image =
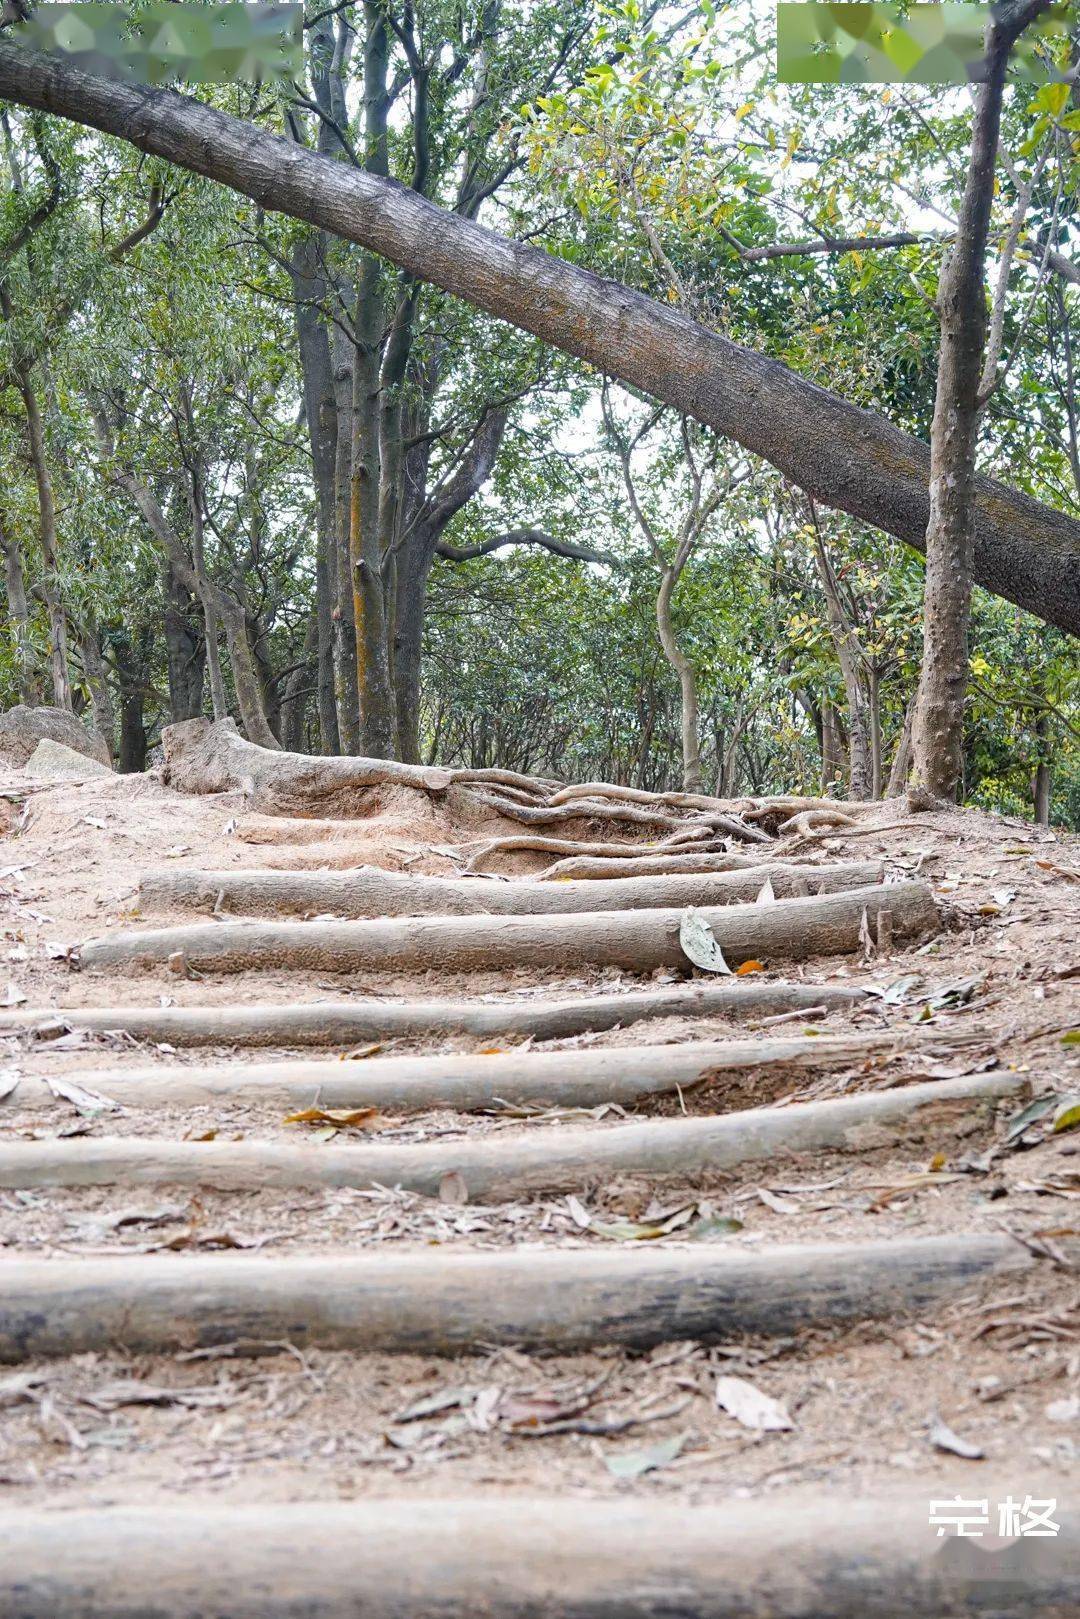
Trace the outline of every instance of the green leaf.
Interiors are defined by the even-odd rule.
[[[644,1448],[621,1451],[605,1456],[605,1464],[613,1477],[632,1481],[646,1473],[666,1466],[680,1454],[686,1442],[687,1434],[679,1434]]]

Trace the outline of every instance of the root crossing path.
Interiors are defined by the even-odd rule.
[[[431,1615],[572,1619],[677,1613],[695,1619],[1075,1614],[1080,1603],[1080,1511],[1069,1425],[1076,1423],[1077,1244],[1063,1199],[1080,1195],[1062,1112],[1072,1002],[1054,1008],[1050,972],[1030,1007],[989,987],[1002,910],[1031,903],[1010,880],[963,908],[965,822],[912,834],[906,810],[795,799],[724,801],[450,771],[373,777],[367,760],[343,765],[309,804],[300,765],[288,775],[200,728],[199,781],[130,806],[107,785],[101,846],[128,836],[125,898],[104,906],[76,874],[70,939],[47,943],[0,1010],[0,1412],[0,1473],[12,1496],[0,1533],[0,1618]],[[1029,1541],[1017,1530],[992,1581],[971,1538],[937,1535],[931,1503],[985,1496],[989,1535],[1007,1497],[1055,1502],[1057,1534]],[[443,822],[426,840],[364,821],[365,792],[438,798]],[[248,773],[266,825],[237,834],[231,777]],[[311,815],[335,820],[339,858],[310,870]],[[454,830],[461,793],[520,813]],[[558,824],[558,836],[519,831],[521,820]]]

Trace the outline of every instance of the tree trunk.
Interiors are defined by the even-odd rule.
[[[339,743],[342,754],[353,755],[360,753],[360,711],[357,652],[350,545],[351,479],[353,428],[352,392],[353,354],[343,333],[336,326],[333,335],[335,363],[334,376],[337,429],[335,461],[335,544],[331,560],[334,592],[334,674]]]
[[[815,563],[824,594],[830,631],[844,683],[848,717],[849,793],[852,799],[862,801],[874,797],[870,714],[862,651],[853,627],[848,618],[832,562],[824,543],[813,501],[810,501],[815,544]]]
[[[691,661],[679,646],[671,615],[671,600],[679,575],[673,568],[667,567],[663,572],[656,600],[656,615],[658,630],[665,657],[677,674],[680,684],[680,726],[683,791],[699,793],[702,789],[699,707],[696,672]]]
[[[824,504],[834,506],[923,549],[929,518],[930,453],[927,446],[886,421],[795,375],[775,361],[703,328],[681,312],[526,244],[514,243],[464,217],[442,210],[405,186],[312,153],[190,97],[94,77],[55,57],[4,42],[0,44],[0,96],[118,135],[139,148],[232,187],[267,208],[292,215],[384,256],[397,265],[667,403],[759,454]],[[1080,632],[1080,523],[986,477],[975,477],[975,576],[979,583],[1067,631]]]
[[[43,567],[41,587],[48,614],[50,661],[54,704],[71,712],[73,705],[67,650],[67,620],[60,590],[57,528],[54,489],[48,462],[43,420],[29,367],[20,367],[17,373],[17,384],[24,406],[27,427],[29,454],[37,488],[39,511],[39,535]]]
[[[319,235],[305,235],[295,245],[289,262],[294,294],[294,306],[303,384],[305,414],[314,473],[317,524],[316,569],[317,653],[318,662],[317,697],[321,751],[333,755],[340,751],[337,708],[335,700],[333,626],[336,549],[335,514],[335,478],[338,426],[330,338],[320,309],[328,294],[326,278],[318,266],[325,240]]]
[[[913,696],[907,707],[891,768],[885,795],[889,799],[904,796],[911,768],[912,748],[912,735],[915,700]]]
[[[89,692],[95,727],[103,737],[109,752],[110,762],[116,758],[116,718],[96,623],[91,619],[81,628],[80,639],[84,675]]]
[[[202,711],[205,664],[205,640],[197,634],[192,615],[197,600],[179,577],[171,561],[166,559],[163,570],[163,585],[165,600],[164,625],[170,704],[170,720],[174,723],[198,717]]]
[[[1031,20],[1047,1],[1002,7],[986,29],[986,77],[976,91],[970,158],[955,240],[945,256],[936,302],[941,329],[931,447],[924,603],[924,651],[912,733],[915,780],[935,799],[956,800],[962,775],[964,714],[968,677],[968,639],[976,537],[975,457],[981,402],[979,395],[987,333],[985,262],[993,199],[1002,99],[1011,45],[1023,27],[1022,13]]]
[[[3,550],[8,614],[11,626],[18,698],[20,702],[32,707],[40,702],[41,695],[36,669],[30,626],[30,617],[21,550],[17,539],[0,520],[0,546]]]
[[[227,718],[229,713],[220,658],[219,641],[219,622],[215,595],[206,571],[204,536],[203,501],[201,473],[197,464],[191,469],[189,495],[192,524],[192,555],[195,590],[202,606],[204,615],[206,660],[210,681],[213,718],[217,721]]]
[[[1033,782],[1034,818],[1037,824],[1049,827],[1053,772],[1049,749],[1050,728],[1049,717],[1045,711],[1039,711],[1034,727],[1037,749],[1036,765]]]

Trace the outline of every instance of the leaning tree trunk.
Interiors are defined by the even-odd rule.
[[[758,454],[823,503],[844,510],[922,550],[929,517],[930,453],[926,445],[884,420],[793,373],[775,361],[703,328],[682,312],[524,243],[516,243],[435,205],[407,187],[306,150],[192,98],[99,78],[75,69],[65,59],[0,42],[0,96],[117,135],[149,153],[228,185],[264,207],[297,217],[381,255],[427,281],[664,401]],[[975,477],[975,577],[979,583],[1065,630],[1080,633],[1080,522],[990,478]]]

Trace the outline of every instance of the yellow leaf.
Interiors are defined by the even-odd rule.
[[[314,1106],[286,1116],[283,1122],[287,1124],[309,1124],[332,1127],[336,1130],[344,1127],[367,1129],[377,1128],[382,1121],[378,1109],[372,1106],[352,1110],[326,1109]]]
[[[735,113],[735,118],[736,122],[740,121],[751,112],[754,110],[754,102],[746,102],[739,107]]]

